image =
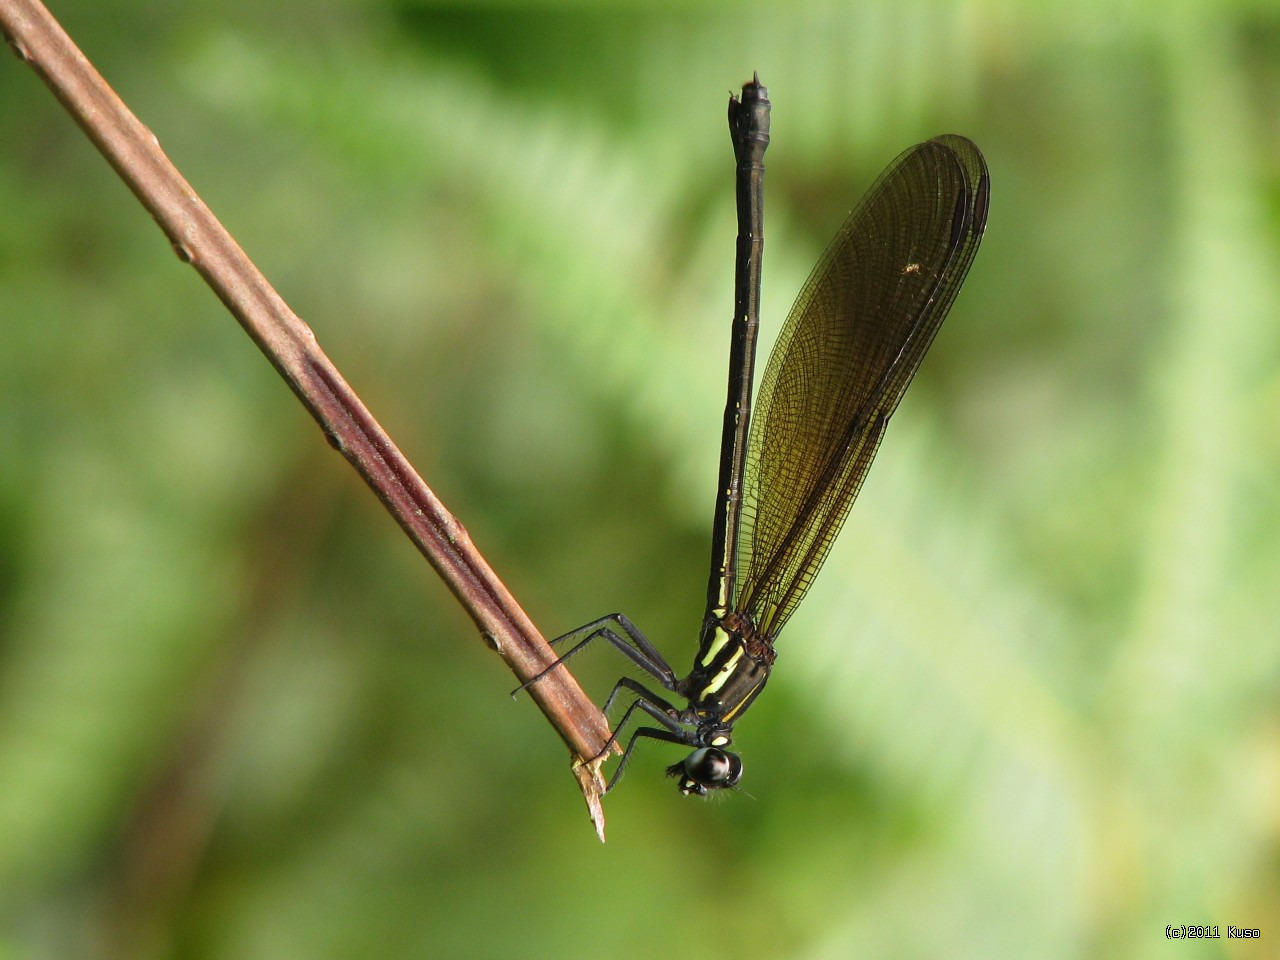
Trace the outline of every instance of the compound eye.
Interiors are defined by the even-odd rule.
[[[736,786],[742,774],[742,762],[737,754],[715,747],[705,747],[694,751],[683,761],[683,770],[687,779],[702,787],[711,789]],[[695,791],[701,793],[706,791]]]

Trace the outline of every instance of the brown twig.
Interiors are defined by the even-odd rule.
[[[465,529],[441,504],[321,350],[312,331],[289,308],[160,149],[157,139],[128,109],[38,0],[0,0],[0,24],[12,49],[37,72],[157,222],[180,257],[198,271],[280,373],[325,432],[331,443],[351,462],[473,618],[489,646],[498,652],[522,683],[532,679],[554,662],[557,657],[472,543]],[[575,755],[574,769],[601,840],[604,829],[598,763],[589,762],[605,749],[610,733],[607,721],[566,670],[554,670],[530,689],[532,697]]]

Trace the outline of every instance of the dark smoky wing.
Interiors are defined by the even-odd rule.
[[[751,614],[763,635],[774,637],[807,591],[856,496],[887,424],[954,299],[977,250],[986,220],[990,184],[985,162],[975,144],[951,134],[916,146],[899,156],[879,178],[839,230],[802,289],[786,321],[762,378],[749,439],[738,561],[742,576],[733,607]]]

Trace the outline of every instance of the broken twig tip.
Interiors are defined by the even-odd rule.
[[[605,843],[605,821],[602,802],[605,783],[600,772],[600,761],[585,762],[576,758],[571,769],[577,779],[588,809],[588,813],[601,843]]]

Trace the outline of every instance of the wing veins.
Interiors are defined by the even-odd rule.
[[[811,583],[862,484],[886,426],[950,306],[976,250],[986,218],[987,186],[985,165],[975,147],[961,137],[945,137],[910,149],[885,171],[849,217],[807,281],[788,318],[762,381],[758,411],[749,442],[750,501],[739,546],[745,570],[737,608],[753,612],[763,633],[775,636]],[[798,445],[815,440],[823,452],[810,468],[798,458]],[[818,395],[828,386],[821,408],[804,403],[816,379]],[[870,288],[860,302],[850,303],[861,291],[851,289],[858,280]],[[792,354],[818,354],[816,363]],[[825,354],[823,337],[837,341]],[[849,315],[833,316],[843,306]],[[904,331],[901,316],[911,317]]]

